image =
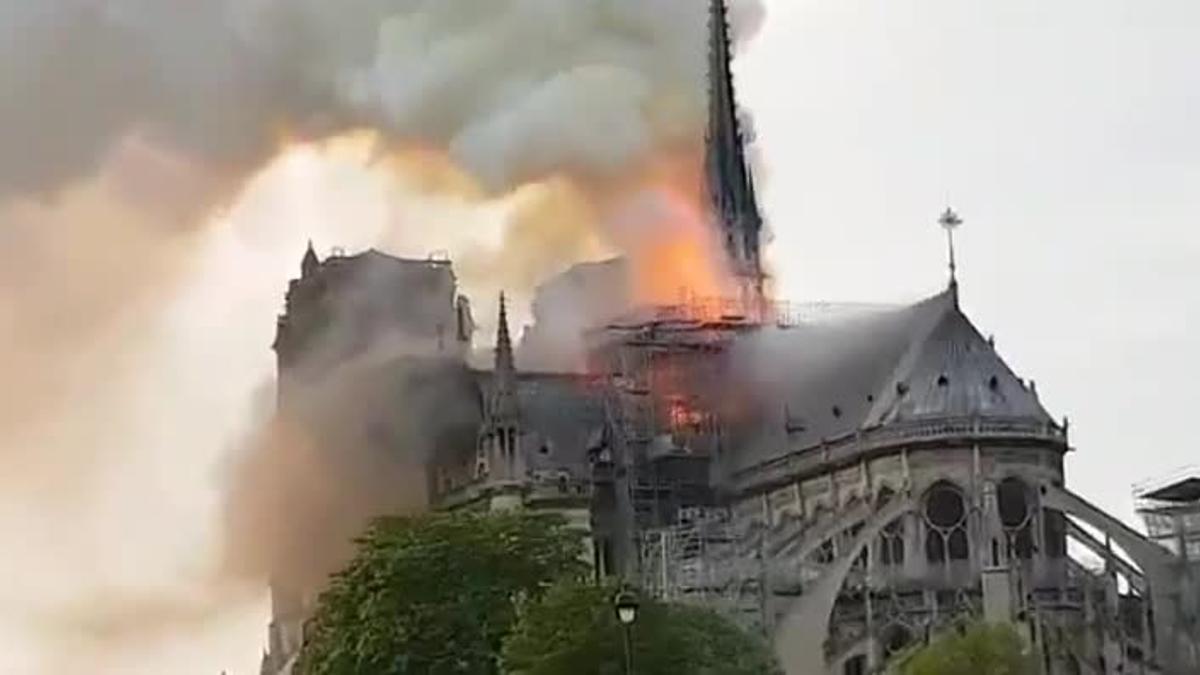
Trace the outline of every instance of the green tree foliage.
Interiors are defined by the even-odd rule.
[[[1012,625],[976,623],[943,634],[929,644],[899,659],[896,671],[903,675],[1032,675],[1038,672],[1035,661],[1024,640]]]
[[[621,675],[624,671],[623,628],[617,620],[613,604],[615,588],[562,582],[554,587],[540,600],[523,604],[518,625],[504,642],[503,658],[504,670],[508,675]],[[772,655],[762,641],[715,614],[698,608],[643,600],[632,633],[635,671],[640,675],[766,675],[780,673]]]
[[[556,580],[582,575],[582,538],[557,516],[518,514],[479,514],[457,513],[381,519],[360,540],[357,555],[345,570],[335,575],[328,590],[320,597],[315,615],[308,625],[298,671],[310,675],[443,675],[454,674],[489,675],[497,672],[497,657],[501,643],[515,621],[517,607],[523,598],[536,598]]]

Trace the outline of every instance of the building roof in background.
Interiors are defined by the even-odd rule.
[[[1165,502],[1182,503],[1200,502],[1200,476],[1192,476],[1139,495],[1140,499]]]

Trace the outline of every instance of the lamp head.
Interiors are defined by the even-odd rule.
[[[618,619],[620,623],[627,626],[632,624],[636,621],[639,603],[636,595],[628,590],[623,590],[616,595],[614,601],[614,605]]]

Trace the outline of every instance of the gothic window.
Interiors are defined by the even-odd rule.
[[[859,654],[852,657],[845,662],[843,670],[844,675],[866,675],[867,662],[866,655]]]
[[[1028,506],[1024,484],[1020,480],[1013,478],[1007,478],[1000,483],[997,494],[998,498],[999,514],[1002,522],[1006,528],[1014,529],[1019,527],[1025,523],[1028,517]]]
[[[1010,557],[1027,560],[1032,557],[1034,548],[1032,520],[1033,514],[1029,490],[1023,481],[1012,477],[1002,480],[997,489],[997,500],[1000,519],[1006,535],[1007,550]]]
[[[905,556],[904,541],[904,521],[899,519],[885,526],[880,535],[879,547],[880,551],[880,563],[884,566],[903,566]]]
[[[948,483],[939,483],[930,489],[925,498],[924,515],[927,530],[926,545],[926,553],[928,561],[934,563],[941,563],[947,560],[966,560],[969,556],[969,543],[966,529],[967,511],[964,497],[958,488]]]
[[[958,528],[951,532],[948,538],[948,546],[950,559],[955,560],[966,560],[969,556],[969,545],[966,531],[962,528]]]
[[[945,562],[946,558],[946,543],[944,537],[938,532],[930,531],[926,540],[926,554],[929,562],[940,563]]]
[[[943,529],[949,529],[963,524],[965,517],[965,504],[961,492],[954,486],[945,483],[934,486],[928,493],[926,499],[926,518],[932,526]]]

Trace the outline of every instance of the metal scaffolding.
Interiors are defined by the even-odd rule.
[[[656,597],[673,602],[701,605],[721,612],[747,626],[761,629],[764,625],[763,565],[754,538],[736,526],[730,512],[723,508],[689,508],[680,510],[677,524],[643,531],[641,539],[641,564],[643,588]]]

